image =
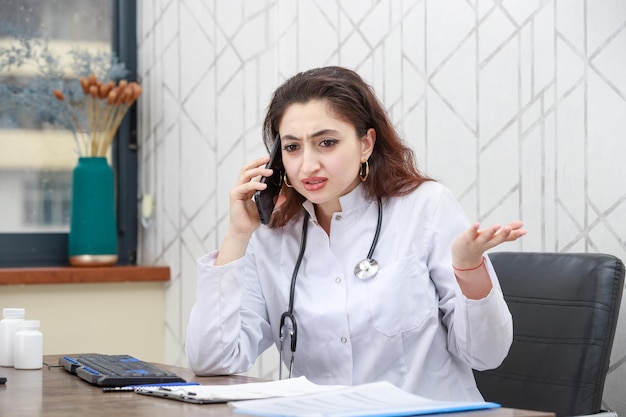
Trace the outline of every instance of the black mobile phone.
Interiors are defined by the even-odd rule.
[[[277,197],[282,187],[284,171],[282,160],[281,143],[279,134],[277,135],[270,152],[270,159],[266,165],[266,168],[272,168],[273,174],[269,177],[261,177],[261,182],[267,184],[266,190],[257,191],[254,196],[261,222],[267,225],[270,221]]]

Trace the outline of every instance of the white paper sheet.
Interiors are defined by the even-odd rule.
[[[228,385],[209,385],[141,387],[134,390],[140,394],[156,396],[164,398],[195,403],[210,403],[278,397],[297,396],[340,389],[345,387],[337,385],[330,386],[314,384],[304,377],[300,377],[279,381],[272,381],[256,383],[247,383]]]
[[[330,390],[325,392],[286,398],[274,398],[246,401],[228,402],[234,412],[254,415],[274,417],[329,417],[386,416],[406,416],[497,408],[499,404],[487,402],[461,402],[432,400],[408,393],[386,382],[379,382],[351,387]]]

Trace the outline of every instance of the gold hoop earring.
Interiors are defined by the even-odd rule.
[[[359,176],[362,182],[365,182],[367,179],[369,175],[369,164],[367,160],[361,164],[360,169]]]
[[[283,176],[283,183],[289,188],[293,188],[293,186],[290,182],[289,184],[288,178],[286,172],[285,172]]]

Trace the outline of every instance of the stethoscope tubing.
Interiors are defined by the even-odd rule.
[[[290,331],[290,345],[291,355],[289,369],[289,379],[291,377],[297,344],[297,323],[293,312],[294,308],[295,290],[297,277],[304,255],[306,246],[309,216],[308,212],[305,212],[302,229],[299,253],[292,273],[289,298],[288,309],[281,315],[279,331],[279,339],[280,343],[279,352],[279,380],[282,380],[282,366],[283,344],[285,337],[285,326],[287,320],[291,321],[292,327]],[[373,256],[380,234],[383,215],[382,202],[380,196],[378,199],[378,213],[376,231],[366,259],[359,262],[355,268],[355,276],[361,280],[367,280],[373,278],[377,273],[378,269],[378,265]],[[367,271],[363,271],[359,266],[364,263],[368,265]]]
[[[373,253],[377,245],[381,229],[383,213],[382,206],[382,202],[380,196],[378,199],[378,210],[377,225],[372,243],[369,251],[367,257],[368,261],[373,259]]]
[[[284,331],[287,318],[292,322],[292,329],[290,332],[290,344],[291,356],[289,370],[289,377],[290,379],[297,345],[297,323],[293,314],[295,291],[297,276],[304,254],[306,246],[309,216],[308,212],[305,212],[302,229],[299,253],[292,274],[290,286],[290,290],[288,310],[281,315],[280,324],[280,338],[279,367],[279,380],[282,380],[282,364],[283,344],[285,337],[285,333]]]

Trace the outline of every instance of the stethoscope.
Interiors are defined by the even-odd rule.
[[[306,246],[309,215],[307,211],[304,217],[302,229],[299,253],[292,273],[290,289],[288,309],[281,315],[279,341],[280,341],[279,356],[279,380],[282,380],[282,367],[283,343],[285,339],[285,328],[287,319],[291,322],[291,329],[289,329],[291,357],[289,367],[289,378],[291,378],[297,343],[297,323],[293,313],[295,289],[297,276],[304,254]],[[354,269],[354,275],[359,279],[364,281],[373,278],[378,273],[379,267],[378,263],[373,257],[373,253],[376,247],[379,237],[381,228],[383,212],[381,199],[378,197],[378,216],[375,234],[370,248],[367,257],[357,263]]]

